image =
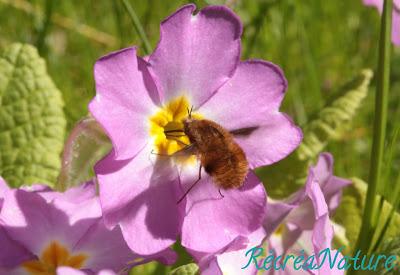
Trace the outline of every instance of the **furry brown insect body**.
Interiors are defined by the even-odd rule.
[[[192,144],[194,152],[199,157],[201,165],[204,169],[212,178],[214,183],[220,188],[225,189],[238,188],[243,184],[248,172],[248,164],[245,153],[239,145],[235,142],[231,133],[218,124],[210,120],[200,119],[193,119],[189,117],[183,122],[184,126],[184,133],[188,136],[190,141]]]

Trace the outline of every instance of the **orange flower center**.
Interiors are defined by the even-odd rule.
[[[43,251],[41,257],[37,260],[32,260],[22,263],[22,267],[30,274],[35,275],[55,275],[57,267],[66,266],[78,269],[82,268],[84,264],[88,257],[87,255],[81,253],[81,254],[72,255],[67,248],[54,241],[53,240]]]

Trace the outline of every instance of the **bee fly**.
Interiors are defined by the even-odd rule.
[[[200,161],[199,174],[198,178],[177,202],[180,203],[190,191],[201,179],[201,169],[204,168],[205,172],[210,175],[215,185],[219,188],[220,195],[222,196],[220,189],[230,189],[242,186],[247,175],[249,166],[244,152],[240,146],[235,142],[232,134],[214,121],[203,119],[194,119],[191,114],[194,106],[189,110],[188,108],[188,117],[183,122],[184,128],[182,129],[164,131],[165,134],[171,137],[180,137],[171,133],[176,133],[188,136],[190,143],[188,146],[186,143],[184,148],[173,154],[184,152],[191,154],[196,155]],[[184,143],[179,140],[175,139],[177,142]]]

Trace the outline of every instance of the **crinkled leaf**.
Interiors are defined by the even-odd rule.
[[[97,161],[101,159],[110,150],[112,146],[110,141],[100,125],[92,118],[85,118],[80,121],[73,129],[70,134],[65,145],[62,161],[62,167],[60,175],[58,179],[58,189],[64,190],[70,187],[78,185],[94,176],[93,167]]]
[[[199,270],[198,266],[196,264],[192,263],[190,264],[184,265],[177,268],[173,270],[168,274],[170,275],[194,275],[198,274]]]
[[[341,94],[317,114],[315,119],[311,121],[303,128],[304,134],[304,140],[296,152],[301,160],[313,159],[321,152],[322,152],[330,140],[338,138],[342,135],[345,128],[350,123],[368,92],[368,87],[373,74],[371,70],[366,69],[350,83],[346,85]]]
[[[292,193],[304,184],[309,164],[314,161],[332,139],[339,138],[350,124],[364,98],[367,96],[369,83],[372,77],[372,71],[366,68],[353,80],[344,86],[336,96],[320,111],[315,115],[313,119],[302,128],[304,137],[302,142],[298,149],[288,157],[279,162],[269,166],[257,169],[257,173],[265,184],[269,195],[274,198],[281,198],[286,197]]]
[[[63,102],[60,91],[56,87],[47,73],[45,61],[39,57],[36,49],[30,45],[20,44],[13,44],[5,49],[0,55],[0,175],[5,178],[11,186],[15,187],[25,184],[31,184],[37,182],[53,185],[56,180],[60,166],[60,154],[62,150],[66,123],[63,111]]]
[[[157,268],[161,266],[163,264],[153,261],[148,263],[140,265],[134,267],[130,270],[129,275],[142,274],[150,275],[152,274],[157,275]]]

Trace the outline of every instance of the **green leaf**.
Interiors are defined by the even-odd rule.
[[[136,266],[131,269],[129,273],[130,275],[141,274],[152,275],[152,274],[156,275],[157,268],[162,264],[155,261],[153,261],[148,263]]]
[[[344,190],[341,202],[339,206],[336,210],[334,217],[334,221],[341,225],[345,228],[346,236],[352,246],[346,250],[346,254],[350,252],[355,244],[361,224],[361,219],[363,211],[365,195],[366,193],[366,183],[359,179],[353,177],[352,184],[344,189]]]
[[[304,138],[302,143],[296,152],[301,160],[313,159],[321,152],[322,152],[330,140],[339,138],[352,120],[361,104],[363,100],[367,95],[368,91],[368,87],[373,74],[371,70],[365,69],[350,83],[346,85],[346,86],[336,99],[334,99],[317,114],[315,119],[311,121],[303,128]]]
[[[395,254],[396,258],[394,267],[391,271],[388,271],[385,267],[383,263],[378,266],[378,269],[376,274],[387,275],[396,275],[400,274],[400,261],[399,263],[400,255],[400,237],[395,237],[397,238],[393,238],[386,240],[382,246],[382,248],[379,252],[378,255],[385,255],[388,257]]]
[[[341,203],[337,209],[334,216],[334,221],[343,226],[346,231],[346,237],[352,245],[349,250],[350,252],[354,247],[360,230],[367,188],[367,184],[359,178],[352,178],[353,184],[344,189]],[[391,213],[392,207],[389,202],[384,202],[380,216],[382,222],[379,221],[378,232],[381,232],[383,227],[385,224],[384,220],[390,215],[393,214],[394,216],[391,223],[388,228],[385,235],[385,239],[395,237],[400,235],[400,213]],[[380,236],[375,236],[373,244]],[[376,199],[378,202],[379,198],[377,195]]]
[[[372,77],[372,71],[366,68],[353,80],[345,85],[338,93],[326,106],[313,117],[309,123],[302,127],[304,137],[302,142],[298,149],[288,157],[281,161],[275,164],[257,169],[257,174],[265,184],[269,195],[274,198],[282,198],[286,197],[298,189],[304,184],[309,164],[315,161],[317,157],[325,148],[330,141],[336,138],[340,138],[353,119],[364,98],[367,96],[369,83]]]
[[[0,53],[0,175],[6,179],[10,186],[17,187],[23,184],[42,183],[53,185],[56,180],[61,163],[60,159],[65,133],[66,122],[63,111],[63,103],[61,94],[47,74],[44,60],[39,57],[36,49],[30,45],[18,44],[13,44]]]
[[[63,154],[61,172],[58,181],[57,186],[59,190],[65,190],[70,187],[79,185],[94,176],[93,167],[97,161],[101,159],[112,147],[111,143],[101,126],[92,118],[83,118],[72,130],[69,137],[66,142]]]
[[[173,270],[168,274],[170,275],[194,275],[198,274],[199,270],[198,266],[196,264],[192,263],[190,264],[184,265],[177,268]]]

